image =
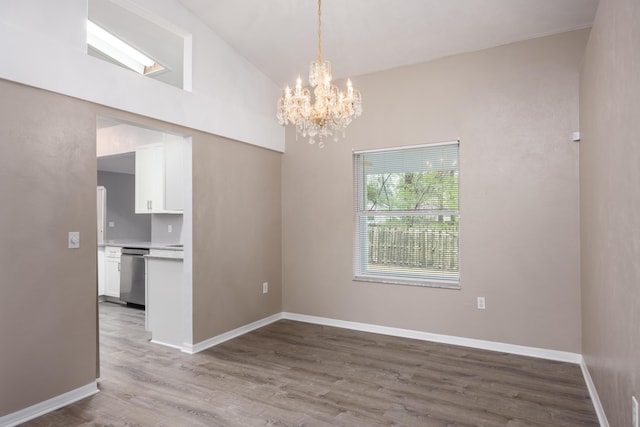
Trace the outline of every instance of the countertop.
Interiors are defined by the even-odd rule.
[[[161,249],[178,251],[182,251],[184,250],[183,246],[175,246],[175,244],[167,243],[144,242],[134,241],[108,240],[103,243],[97,246],[104,246],[127,247],[133,248],[156,249]]]

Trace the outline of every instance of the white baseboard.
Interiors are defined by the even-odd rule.
[[[75,402],[90,396],[99,392],[96,380],[86,385],[49,399],[13,413],[0,417],[0,426],[5,427],[12,427],[38,417]]]
[[[461,346],[545,359],[576,364],[580,366],[601,427],[609,427],[607,420],[595,387],[583,358],[582,354],[555,350],[490,341],[431,333],[419,331],[354,322],[287,312],[282,312],[211,338],[191,346],[187,344],[182,348],[183,352],[193,354],[232,339],[281,319],[285,319],[347,329],[413,339]]]
[[[581,354],[554,350],[482,340],[437,334],[405,329],[381,326],[356,322],[337,320],[328,318],[305,315],[286,312],[282,312],[282,318],[297,321],[317,324],[373,333],[421,340],[462,346],[494,351],[533,357],[545,359],[579,364],[582,359]]]
[[[580,366],[601,427],[609,427],[604,410],[582,354],[540,348],[517,345],[445,335],[368,324],[293,313],[283,312],[281,318],[297,321],[373,333],[421,340],[455,345],[539,358],[576,364]]]
[[[419,331],[354,322],[287,312],[281,312],[192,345],[184,344],[182,351],[189,354],[193,354],[240,336],[244,334],[282,319],[286,319],[303,322],[335,327],[373,333],[455,345],[507,353],[577,364],[582,362],[581,354],[555,350],[467,338],[425,332]]]
[[[194,345],[186,344],[181,348],[182,352],[194,354],[275,322],[284,319],[373,333],[469,347],[526,356],[571,363],[580,365],[583,375],[601,427],[609,427],[608,423],[596,389],[582,355],[575,353],[532,347],[489,341],[431,333],[405,329],[382,326],[286,312],[281,312],[200,342]],[[0,427],[12,427],[70,404],[99,392],[96,381],[84,386],[0,418]]]
[[[189,354],[194,354],[232,339],[282,319],[282,313],[278,313],[268,317],[243,326],[192,345],[186,344],[182,347],[182,351]]]
[[[150,341],[151,343],[160,345],[176,349],[181,350],[183,349],[183,346],[172,344],[167,343],[160,341],[152,339]]]
[[[592,379],[585,361],[583,356],[580,362],[580,366],[592,401],[601,427],[609,427],[609,424],[605,414],[604,409],[602,405],[594,383]]]

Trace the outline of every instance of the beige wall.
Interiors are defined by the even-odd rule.
[[[0,388],[0,417],[7,414],[90,383],[96,378],[96,191],[95,116],[80,103],[68,98],[0,80],[0,234],[2,241],[0,252]],[[67,235],[68,231],[81,231],[81,248],[76,250],[67,249]]]
[[[283,305],[285,311],[465,337],[574,352],[581,351],[579,261],[578,145],[571,141],[571,132],[578,129],[578,77],[588,29],[436,60],[432,62],[359,77],[353,83],[363,91],[365,113],[349,127],[345,141],[329,142],[323,150],[296,139],[292,129],[288,129],[283,165]],[[353,201],[352,151],[450,140],[461,137],[461,291],[359,282],[352,281]],[[486,296],[487,310],[475,309],[476,296]]]
[[[640,3],[636,0],[607,0],[600,3],[586,51],[580,86],[580,115],[582,138],[580,145],[581,253],[583,352],[610,424],[614,426],[631,426],[631,395],[640,399],[640,150],[639,140],[640,128]]]
[[[0,234],[2,241],[0,256],[0,336],[0,417],[90,383],[96,378],[96,183],[96,115],[110,116],[121,120],[192,137],[194,182],[193,187],[193,291],[194,299],[193,326],[196,342],[281,311],[281,154],[275,152],[21,85],[0,80]],[[81,250],[67,250],[67,231],[81,231]],[[269,281],[270,293],[262,295],[262,281]]]
[[[319,150],[287,132],[287,151],[285,155],[0,80],[0,235],[3,239],[1,258],[0,336],[3,342],[0,369],[0,417],[81,386],[95,380],[95,115],[102,114],[193,136],[194,262],[194,343],[283,310],[293,312],[445,334],[584,353],[611,425],[629,425],[631,394],[639,395],[640,289],[638,193],[640,148],[633,144],[640,129],[640,61],[638,57],[640,6],[632,0],[614,0],[601,4],[588,46],[580,84],[580,203],[578,199],[578,144],[569,141],[571,132],[578,129],[578,74],[588,33],[587,29],[480,51],[357,78],[355,82],[365,96],[365,114],[348,128],[347,139]],[[461,137],[462,291],[352,282],[352,151],[448,140]],[[81,231],[82,249],[66,250],[66,232]],[[487,297],[487,311],[475,310],[475,296]],[[261,294],[262,281],[270,282],[270,294]],[[582,287],[580,291],[580,248]]]
[[[193,219],[194,241],[193,282],[193,339],[196,343],[282,311],[281,260],[281,154],[209,135],[202,138],[193,138],[193,198],[194,202]],[[262,284],[269,281],[269,294],[262,294]]]

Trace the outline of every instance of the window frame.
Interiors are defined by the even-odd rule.
[[[193,74],[193,35],[166,19],[128,2],[119,0],[88,0],[86,12],[85,53],[89,56],[105,62],[184,91],[192,92]],[[90,33],[89,21],[98,28],[119,40],[115,44],[125,43],[128,47],[147,57],[153,64],[146,61],[141,62],[142,58],[134,59],[129,55],[117,50],[111,45],[106,50],[100,48],[110,44]]]
[[[438,142],[416,145],[367,150],[353,151],[352,155],[353,167],[354,200],[353,261],[353,280],[357,281],[389,284],[452,289],[461,289],[461,256],[460,245],[461,237],[460,192],[461,184],[460,161],[460,139],[450,141]],[[366,204],[362,197],[366,197],[366,191],[359,190],[359,185],[366,185],[363,172],[359,163],[360,156],[373,153],[396,152],[414,149],[442,147],[456,145],[458,181],[457,179],[458,201],[458,209],[436,210],[432,209],[414,210],[407,210],[371,211],[366,209]],[[440,215],[456,215],[458,220],[457,245],[457,275],[455,279],[434,275],[420,277],[414,274],[403,275],[393,272],[372,273],[368,260],[368,232],[364,232],[359,228],[363,227],[367,228],[366,223],[362,222],[360,218],[373,216],[384,217],[399,217],[406,216],[427,217]]]

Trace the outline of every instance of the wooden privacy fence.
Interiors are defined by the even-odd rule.
[[[368,232],[369,242],[369,263],[375,265],[396,266],[410,268],[422,268],[449,271],[458,271],[458,230],[428,230],[406,227],[391,227],[369,226]]]

